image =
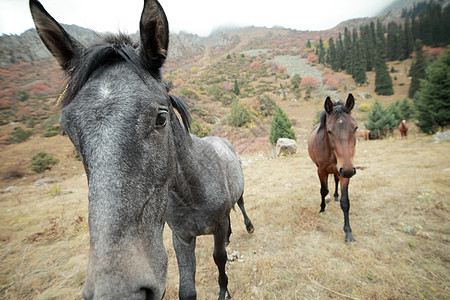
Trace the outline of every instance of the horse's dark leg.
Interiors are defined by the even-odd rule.
[[[326,204],[326,200],[325,199],[328,194],[328,186],[327,181],[328,175],[326,172],[319,170],[318,171],[319,178],[321,185],[321,190],[320,188],[321,198],[321,208],[320,213],[325,211]]]
[[[247,215],[245,210],[243,196],[242,194],[237,203],[244,217],[244,220],[246,227],[248,233],[253,233],[254,231],[254,227],[251,221]]]
[[[344,224],[345,240],[347,242],[355,242],[355,240],[353,236],[352,235],[352,231],[350,226],[349,217],[350,201],[349,203],[348,193],[349,179],[347,178],[341,178],[341,197],[340,202],[341,208],[344,214]]]
[[[225,272],[225,267],[227,260],[227,253],[225,248],[226,236],[228,231],[229,225],[229,219],[227,218],[214,234],[214,248],[213,257],[216,264],[218,268],[219,274],[218,282],[219,282],[220,291],[218,299],[221,300],[230,299],[231,297],[229,294],[227,287],[228,283],[228,278]]]
[[[230,216],[228,216],[228,230],[226,238],[225,246],[228,246],[230,243],[230,237],[232,233],[231,225]]]
[[[334,174],[335,184],[335,189],[334,198],[337,203],[339,200],[338,188],[339,184],[339,178],[337,174]]]
[[[195,287],[195,282],[196,262],[195,253],[196,237],[192,238],[189,242],[183,241],[177,236],[173,233],[173,243],[176,254],[178,264],[179,272],[179,299],[188,299],[192,300],[197,298]]]

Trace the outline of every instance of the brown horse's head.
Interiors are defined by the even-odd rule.
[[[351,93],[347,99],[345,105],[339,102],[334,104],[328,96],[324,104],[326,115],[326,128],[331,147],[337,159],[337,168],[339,175],[345,178],[349,178],[356,174],[356,170],[353,164],[353,156],[354,158],[356,140],[355,133],[357,129],[357,126],[356,122],[351,115],[351,111],[354,106],[354,99]]]

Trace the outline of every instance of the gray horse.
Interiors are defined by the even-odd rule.
[[[195,236],[206,234],[214,234],[214,260],[219,270],[220,300],[229,296],[225,271],[227,256],[225,247],[231,232],[229,214],[236,201],[243,212],[248,233],[253,231],[253,225],[245,213],[242,195],[244,187],[243,173],[235,151],[227,140],[215,137],[200,139],[188,133],[190,116],[187,106],[182,99],[169,94],[161,78],[160,69],[166,59],[169,39],[168,23],[163,9],[156,0],[145,0],[140,22],[140,43],[124,35],[106,36],[102,42],[87,48],[70,36],[56,20],[51,17],[37,0],[30,0],[30,8],[39,36],[68,75],[68,84],[60,103],[62,109],[60,123],[79,153],[87,175],[89,191],[90,254],[86,280],[82,294],[85,299],[161,299],[165,292],[168,259],[163,243],[163,229],[166,220],[173,231],[173,242],[180,272],[180,284],[179,297],[183,299],[195,299]],[[181,120],[176,116],[175,109],[180,113]]]

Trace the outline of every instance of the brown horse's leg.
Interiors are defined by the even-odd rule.
[[[321,185],[320,194],[321,192],[321,208],[320,213],[325,211],[326,204],[325,199],[325,198],[328,194],[328,186],[327,181],[328,175],[326,172],[319,170],[318,169],[318,174]]]
[[[349,203],[348,193],[349,179],[347,178],[340,178],[341,186],[341,197],[340,202],[341,208],[344,214],[344,231],[346,235],[345,237],[345,241],[348,242],[355,242],[355,240],[353,236],[352,235],[352,231],[350,226],[349,217],[350,201]]]
[[[336,202],[340,201],[339,200],[338,188],[339,182],[339,178],[337,174],[334,174],[335,184],[335,190],[334,197]]]

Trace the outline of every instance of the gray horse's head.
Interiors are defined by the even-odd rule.
[[[122,35],[106,37],[103,42],[87,48],[79,43],[64,30],[62,26],[49,15],[38,1],[30,0],[30,8],[39,36],[68,75],[68,84],[61,103],[61,125],[79,152],[88,178],[89,199],[90,252],[87,276],[82,296],[87,299],[161,299],[165,290],[167,267],[167,256],[163,244],[163,231],[168,194],[176,172],[176,156],[175,143],[189,135],[185,129],[189,127],[189,112],[181,99],[168,95],[167,90],[161,79],[160,70],[166,58],[169,35],[167,19],[159,3],[154,0],[145,1],[140,23],[140,42],[133,42],[129,37]],[[183,119],[184,128],[180,123],[174,109],[178,110]]]

